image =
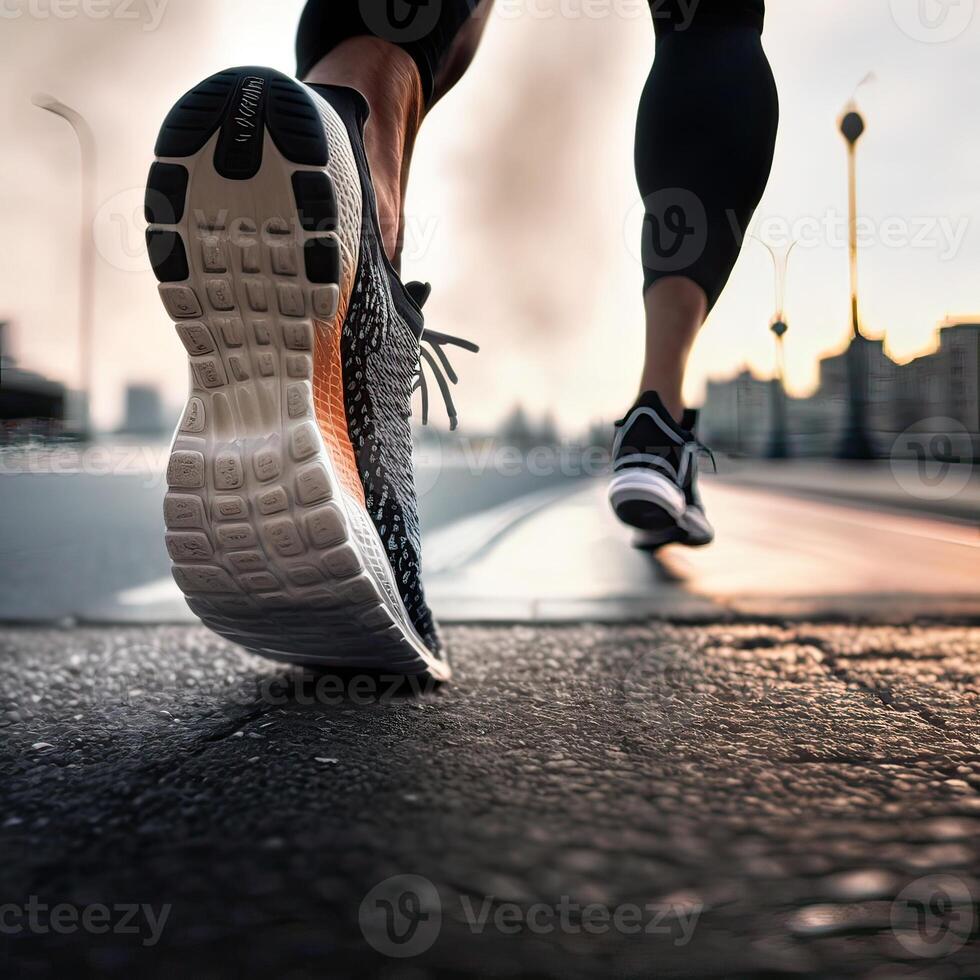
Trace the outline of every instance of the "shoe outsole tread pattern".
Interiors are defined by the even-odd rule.
[[[634,546],[641,550],[653,551],[670,544],[683,544],[690,547],[701,547],[711,543],[714,536],[713,531],[704,516],[699,522],[694,519],[694,509],[688,505],[681,487],[672,487],[660,473],[651,474],[644,468],[628,469],[612,479],[609,489],[609,498],[613,511],[622,523],[635,529]]]
[[[324,116],[333,112],[305,87],[272,70],[247,67],[217,73],[180,99],[163,124],[147,186],[148,251],[163,301],[190,360],[191,391],[175,437],[168,468],[164,516],[174,577],[193,611],[215,632],[256,652],[291,662],[449,676],[448,665],[432,656],[410,624],[383,548],[337,448],[347,432],[327,432],[318,410],[323,400],[313,358],[338,349],[341,319],[358,257],[347,247],[359,239],[360,186],[334,187],[338,175],[357,176],[353,161],[332,159],[352,153],[341,124]],[[342,409],[341,384],[331,381],[334,418]],[[243,138],[233,154],[226,146],[236,126]]]

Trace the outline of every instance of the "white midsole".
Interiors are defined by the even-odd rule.
[[[186,167],[190,174],[183,220],[174,226],[186,247],[190,272],[185,282],[161,284],[173,311],[176,288],[192,291],[201,315],[174,317],[186,347],[190,336],[202,343],[188,350],[192,382],[187,407],[172,444],[166,512],[174,575],[194,611],[215,631],[267,656],[344,666],[386,667],[406,673],[427,671],[439,679],[449,679],[449,666],[434,658],[411,624],[383,546],[366,509],[345,490],[317,425],[312,384],[317,333],[341,330],[341,314],[324,315],[323,287],[310,282],[303,265],[302,240],[242,235],[242,227],[201,230],[201,215],[251,220],[260,234],[271,215],[301,227],[290,185],[293,172],[316,169],[287,161],[266,131],[261,171],[246,182],[220,177],[212,163],[217,134],[194,156],[161,160]],[[342,267],[338,308],[343,312],[356,273],[361,222],[361,186],[345,126],[328,105],[312,93],[324,118],[330,162],[325,170],[336,188]],[[222,254],[227,270],[215,272],[213,255]],[[245,273],[245,248],[258,266]],[[212,265],[206,269],[205,244],[211,249]]]
[[[631,469],[614,477],[609,483],[608,496],[614,510],[631,501],[641,501],[659,506],[677,521],[681,520],[686,508],[686,502],[683,492],[665,476],[647,469]]]

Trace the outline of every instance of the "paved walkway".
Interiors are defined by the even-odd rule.
[[[458,682],[438,692],[396,692],[388,678],[324,677],[280,668],[239,652],[198,627],[0,631],[0,838],[3,848],[0,963],[10,977],[446,977],[965,978],[980,975],[976,901],[980,853],[980,631],[964,627],[657,625],[450,628]]]
[[[980,532],[973,528],[928,517],[875,512],[841,503],[824,503],[707,481],[704,492],[708,510],[719,532],[715,544],[704,549],[667,548],[654,558],[629,548],[630,533],[616,522],[605,501],[603,483],[589,484],[509,525],[483,547],[430,577],[428,587],[434,605],[444,618],[462,621],[624,619],[653,615],[717,619],[726,615],[869,616],[876,618],[980,614]],[[434,551],[441,551],[451,528],[435,537]]]
[[[719,479],[733,484],[783,492],[819,500],[842,500],[858,505],[877,506],[903,512],[930,513],[980,527],[980,467],[970,462],[946,465],[931,460],[925,463],[903,459],[851,462],[821,459],[793,459],[780,461],[725,457],[719,463]]]
[[[961,978],[980,976],[980,717],[976,678],[980,668],[975,531],[955,523],[816,502],[707,481],[706,495],[720,541],[704,551],[667,550],[656,560],[632,551],[594,483],[513,501],[428,538],[430,594],[442,617],[498,624],[448,627],[457,680],[446,689],[418,691],[389,678],[314,674],[267,664],[193,625],[0,630],[0,964],[10,976],[198,977],[766,977]],[[137,619],[165,606],[187,615],[168,579],[122,592],[114,602]]]
[[[719,535],[712,547],[696,550],[673,547],[653,557],[630,548],[630,532],[616,521],[607,504],[603,481],[567,484],[522,497],[437,530],[424,541],[427,592],[438,615],[444,622],[581,621],[627,621],[650,616],[714,621],[731,616],[857,617],[904,621],[917,617],[980,617],[980,530],[936,517],[869,510],[838,501],[824,502],[707,480],[703,493]],[[89,618],[103,621],[190,622],[194,620],[169,576],[122,592],[88,611]]]

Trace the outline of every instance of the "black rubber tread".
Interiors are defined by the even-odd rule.
[[[181,165],[154,162],[150,168],[145,195],[144,209],[145,219],[148,224],[177,224],[183,218],[189,177],[187,169]]]
[[[341,257],[339,243],[336,238],[329,237],[307,239],[304,245],[305,265],[308,279],[313,283],[335,284],[340,282],[341,268]]]
[[[240,119],[241,97],[235,100],[247,78],[263,79],[260,113],[253,116],[254,101],[247,104],[249,122],[254,122],[260,148],[263,126],[267,128],[278,149],[290,161],[300,165],[325,167],[328,159],[327,141],[320,115],[309,92],[292,78],[271,68],[255,66],[240,66],[214,74],[180,98],[165,119],[156,143],[155,152],[158,157],[185,157],[198,153],[219,128],[226,127],[234,133],[236,117]],[[225,145],[222,163],[216,160],[216,169],[235,179],[244,179],[253,163],[250,153],[234,155],[233,148]]]
[[[293,174],[292,183],[299,216],[303,229],[308,232],[323,232],[336,230],[338,222],[338,208],[332,182],[325,172],[298,171]]]
[[[328,148],[323,122],[310,94],[303,86],[287,76],[272,69],[265,69],[270,81],[266,112],[266,123],[273,140],[282,154],[293,163],[324,168],[328,161]]]
[[[268,100],[269,80],[265,69],[239,69],[234,91],[225,110],[213,161],[215,169],[220,175],[232,180],[246,180],[255,176],[261,167],[264,143],[266,105]]]
[[[677,521],[668,511],[654,503],[642,500],[634,500],[621,503],[615,509],[616,514],[622,522],[630,526],[644,530],[665,530],[677,527]]]
[[[158,229],[146,229],[146,245],[153,270],[159,282],[174,282],[186,280],[189,274],[189,270],[186,252],[182,239],[176,232]]]
[[[179,99],[165,119],[155,146],[155,154],[159,157],[184,157],[193,155],[201,150],[222,122],[226,107],[237,83],[238,75],[237,70],[227,70],[211,76]]]

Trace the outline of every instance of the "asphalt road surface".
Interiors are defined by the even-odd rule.
[[[709,480],[704,492],[720,538],[710,549],[641,555],[609,514],[599,481],[509,482],[442,472],[424,497],[429,595],[447,627],[457,680],[443,689],[413,688],[386,677],[313,673],[265,663],[193,625],[168,575],[159,540],[159,480],[147,473],[4,476],[0,650],[0,973],[18,977],[448,977],[762,977],[963,978],[980,976],[980,690],[980,619],[976,526],[938,516]],[[9,620],[59,621],[61,626],[9,626]],[[86,618],[128,625],[78,626]]]
[[[7,629],[0,634],[2,839],[1,970],[11,977],[456,977],[965,978],[980,975],[976,901],[980,862],[980,714],[977,710],[980,631],[962,626],[656,625],[452,627],[458,680],[438,692],[393,692],[389,679],[320,677],[246,656],[199,628]]]

